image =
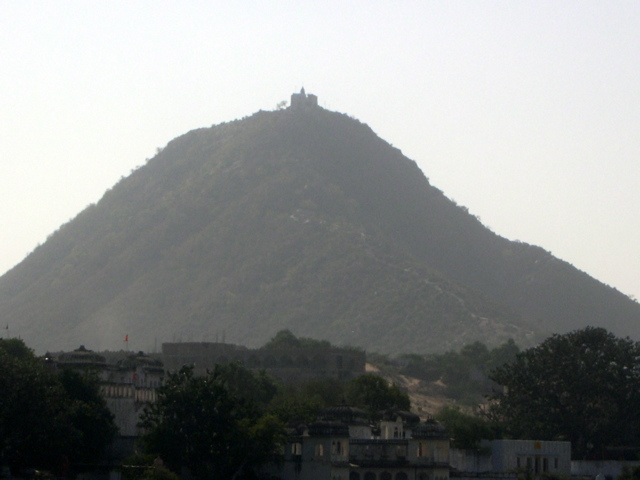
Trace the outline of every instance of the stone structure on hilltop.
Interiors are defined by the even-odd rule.
[[[317,107],[318,103],[317,96],[313,94],[306,94],[304,86],[299,93],[292,93],[291,97],[290,109],[295,110],[311,107]]]
[[[163,343],[162,348],[162,358],[167,371],[177,371],[185,365],[193,366],[195,375],[205,375],[207,370],[212,370],[216,364],[225,364],[236,361],[251,369],[263,369],[269,374],[286,382],[299,381],[321,377],[331,377],[341,379],[350,379],[365,373],[365,352],[358,349],[333,347],[327,348],[319,348],[251,349],[233,344],[202,342],[181,342],[179,343]]]

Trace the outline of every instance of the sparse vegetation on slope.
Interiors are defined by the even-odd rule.
[[[108,191],[98,204],[89,207],[55,233],[18,266],[0,278],[0,315],[37,350],[71,348],[83,343],[99,349],[116,346],[126,333],[139,349],[151,349],[156,342],[184,339],[211,339],[220,334],[235,343],[257,346],[283,328],[304,335],[381,352],[442,352],[478,340],[493,346],[513,337],[524,346],[542,338],[540,332],[568,330],[589,323],[606,323],[617,333],[639,335],[640,306],[537,247],[507,241],[484,228],[478,221],[432,186],[415,164],[374,134],[369,127],[346,116],[318,108],[302,111],[260,112],[245,119],[193,131],[171,141],[159,154]]]

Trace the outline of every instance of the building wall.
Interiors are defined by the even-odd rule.
[[[636,461],[571,461],[571,476],[589,477],[594,478],[599,474],[604,475],[607,480],[611,480],[616,478],[622,473],[624,468],[631,469],[639,465],[640,465],[640,462]]]
[[[176,371],[185,365],[193,365],[195,375],[204,375],[207,370],[212,370],[216,364],[225,364],[236,361],[251,369],[264,369],[270,374],[284,381],[298,381],[325,376],[346,379],[365,373],[365,353],[361,351],[334,347],[327,349],[294,348],[283,350],[249,349],[244,347],[230,344],[203,342],[182,342],[180,343],[163,343],[162,348],[162,360],[167,371]]]
[[[412,439],[350,438],[346,436],[314,436],[307,432],[302,436],[292,437],[284,452],[284,461],[279,469],[273,471],[274,475],[285,480],[445,480],[449,480],[448,447],[448,440],[436,438],[430,439]],[[433,452],[440,452],[435,457]]]
[[[489,451],[483,451],[455,449],[450,449],[450,462],[452,469],[459,473],[468,472],[480,473],[490,472],[493,470],[491,454]]]
[[[409,450],[409,459],[414,462],[418,463],[437,464],[450,464],[450,443],[448,439],[417,439],[411,441],[411,447]]]
[[[571,442],[561,441],[515,440],[494,440],[481,443],[483,447],[490,447],[493,471],[502,472],[521,470],[528,470],[534,474],[541,474],[546,472],[563,475],[571,475]]]
[[[124,456],[132,454],[134,441],[142,432],[138,427],[140,417],[145,405],[156,401],[157,395],[156,388],[162,385],[164,370],[161,362],[145,355],[141,351],[136,354],[124,351],[116,352],[94,352],[82,347],[71,352],[62,352],[56,355],[50,355],[48,361],[52,368],[95,373],[100,381],[100,392],[114,418],[114,422],[118,430],[118,437],[114,442],[109,453],[109,459],[115,463]]]
[[[277,477],[286,480],[314,480],[318,479],[337,480],[349,480],[349,441],[347,437],[324,436],[316,437],[305,436],[292,439],[289,444],[285,447],[284,462],[271,472]]]
[[[137,388],[132,385],[106,385],[101,387],[107,406],[114,416],[114,420],[121,436],[137,436],[142,433],[138,426],[139,419],[145,405],[156,401],[156,393],[155,389],[147,388]]]

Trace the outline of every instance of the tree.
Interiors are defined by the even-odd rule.
[[[31,467],[53,469],[69,446],[68,439],[72,437],[73,431],[66,423],[64,403],[64,391],[50,372],[46,371],[33,354],[20,340],[11,339],[0,341],[0,426],[0,448],[13,471]]]
[[[460,355],[468,364],[472,365],[483,366],[489,362],[491,355],[486,345],[478,341],[474,342],[475,343],[464,345],[460,351]]]
[[[233,398],[251,405],[261,410],[265,410],[278,391],[278,384],[263,370],[255,372],[248,369],[238,362],[233,362],[226,364],[217,364],[213,374],[224,387],[229,395]]]
[[[278,394],[274,397],[269,407],[269,411],[274,414],[285,423],[311,423],[316,419],[321,409],[340,404],[345,399],[345,383],[337,378],[325,377],[320,377],[307,380],[299,383],[283,385],[279,390]]]
[[[270,339],[263,347],[264,349],[273,350],[295,348],[299,348],[301,345],[300,339],[297,338],[289,329],[284,329],[277,332],[275,336]]]
[[[333,346],[327,340],[320,340],[304,337],[296,337],[289,329],[284,329],[277,332],[275,336],[274,336],[262,347],[267,350],[281,350],[295,348],[313,348],[328,349]]]
[[[582,458],[606,445],[634,445],[639,440],[640,414],[636,406],[640,404],[640,345],[627,338],[621,339],[601,328],[588,327],[563,335],[554,335],[538,346],[517,354],[514,361],[495,370],[490,377],[505,389],[490,396],[492,403],[490,414],[512,435],[518,438],[563,439],[571,441],[574,456]]]
[[[0,449],[14,472],[30,466],[60,473],[68,463],[77,468],[81,464],[89,464],[97,462],[115,431],[112,417],[103,400],[98,397],[97,384],[77,375],[66,372],[59,374],[48,369],[20,339],[0,340],[0,431]]]
[[[97,463],[100,459],[105,449],[117,432],[117,428],[114,423],[114,418],[99,390],[99,383],[97,377],[89,372],[83,375],[73,370],[63,370],[59,375],[59,379],[67,397],[66,406],[68,413],[68,419],[73,426],[76,433],[73,437],[72,449],[73,453],[72,460],[77,464],[89,465]]]
[[[264,386],[265,377],[260,378],[239,365],[218,366],[206,376],[194,377],[192,368],[185,367],[176,373],[169,374],[166,382],[158,391],[158,400],[144,410],[141,424],[148,432],[143,438],[144,449],[150,453],[159,454],[171,470],[179,471],[186,466],[196,478],[232,479],[271,459],[285,439],[283,426],[275,416],[267,414],[263,405],[269,402],[270,389]],[[253,388],[258,388],[262,394],[255,392]],[[257,395],[264,395],[260,402]]]
[[[632,467],[624,466],[621,473],[617,478],[619,480],[640,480],[640,464]]]
[[[414,354],[405,354],[398,357],[402,365],[401,373],[430,382],[441,380],[446,389],[446,395],[461,404],[476,405],[481,402],[491,391],[493,384],[489,379],[488,373],[499,366],[512,360],[520,350],[513,340],[509,340],[491,350],[479,341],[463,346],[459,352],[451,350],[441,354],[418,355]]]
[[[357,377],[349,382],[345,391],[346,400],[349,404],[363,409],[373,416],[380,411],[392,408],[409,411],[411,406],[411,402],[407,393],[402,391],[396,384],[389,385],[386,380],[379,376],[371,374],[365,374]]]
[[[496,432],[494,427],[486,418],[462,412],[459,407],[449,406],[445,406],[440,409],[436,415],[436,419],[447,429],[452,438],[452,447],[462,449],[479,449],[481,440],[490,440],[496,438]]]
[[[520,351],[519,348],[513,339],[509,339],[509,340],[491,350],[490,357],[485,365],[487,371],[489,372],[505,364],[512,362]]]

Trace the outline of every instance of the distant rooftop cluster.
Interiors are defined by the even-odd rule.
[[[304,86],[299,93],[292,93],[291,98],[290,108],[294,110],[311,107],[317,107],[318,103],[317,96],[313,94],[306,94]]]

